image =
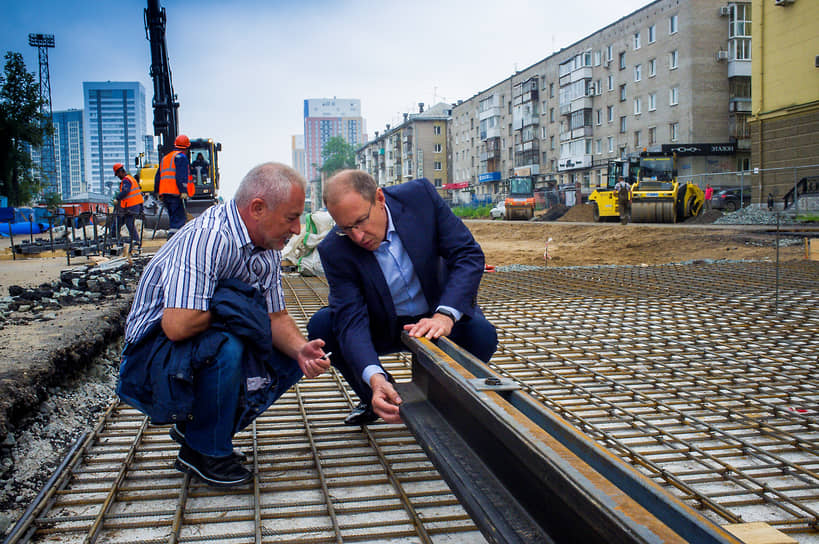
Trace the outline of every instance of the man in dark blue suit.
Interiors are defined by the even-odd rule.
[[[488,361],[497,347],[497,334],[475,303],[484,267],[484,253],[461,220],[457,218],[427,180],[420,179],[381,189],[369,174],[356,170],[344,170],[331,177],[324,186],[324,202],[337,225],[319,245],[318,249],[330,289],[329,306],[318,311],[308,323],[308,337],[324,339],[324,352],[332,351],[331,363],[340,370],[362,401],[344,421],[351,425],[364,425],[381,417],[388,422],[398,422],[400,399],[377,356],[404,350],[400,337],[403,329],[411,336],[435,339],[445,335],[483,361]]]

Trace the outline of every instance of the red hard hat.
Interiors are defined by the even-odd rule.
[[[124,168],[124,165],[121,163],[115,163],[113,166],[113,170],[115,174],[119,171],[119,170]]]
[[[190,141],[188,137],[183,134],[179,134],[176,138],[174,142],[175,147],[182,148],[186,149],[190,147]]]

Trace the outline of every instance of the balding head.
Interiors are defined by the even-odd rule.
[[[294,185],[299,187],[304,193],[306,189],[306,182],[299,172],[288,166],[280,163],[268,162],[259,165],[250,170],[242,180],[234,196],[238,208],[242,209],[247,207],[256,198],[262,198],[269,207],[273,208],[279,203],[287,199],[291,189]]]
[[[362,197],[366,201],[371,203],[375,201],[375,197],[378,187],[377,183],[373,177],[364,171],[351,169],[347,169],[337,173],[327,180],[324,187],[323,198],[325,205],[329,208],[339,200],[341,196],[351,191],[356,193]]]

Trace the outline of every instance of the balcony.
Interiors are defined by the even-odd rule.
[[[752,72],[751,69],[752,63],[750,59],[742,60],[735,60],[729,60],[728,65],[728,76],[729,78],[741,76],[751,77]]]
[[[500,117],[501,113],[501,106],[492,106],[479,113],[479,120],[481,121],[488,118],[495,116]]]
[[[591,96],[581,96],[571,101],[570,106],[570,111],[573,112],[578,111],[584,109],[592,109],[593,105],[593,100]]]
[[[571,130],[569,139],[576,139],[586,137],[591,137],[593,134],[593,130],[592,126],[585,126],[577,128]]]
[[[558,171],[563,171],[587,168],[592,167],[592,155],[583,155],[560,157],[558,161]]]

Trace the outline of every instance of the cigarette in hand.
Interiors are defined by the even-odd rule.
[[[321,359],[325,359],[329,360],[330,355],[332,355],[332,351],[330,351],[326,353],[321,357]]]

